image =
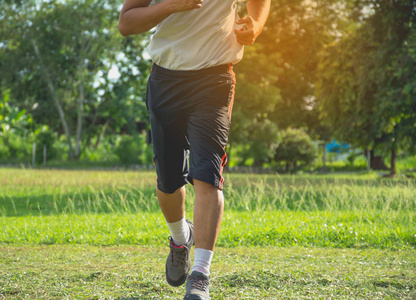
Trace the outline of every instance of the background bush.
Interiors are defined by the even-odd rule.
[[[36,130],[35,134],[36,152],[36,162],[38,163],[42,163],[43,161],[43,152],[44,146],[46,146],[47,152],[47,158],[46,156],[47,161],[54,159],[57,157],[57,150],[55,145],[57,140],[57,134],[54,132],[50,130],[48,126],[42,126],[42,127],[37,130]]]
[[[300,129],[295,129],[289,128],[281,132],[281,143],[277,146],[274,158],[276,162],[282,162],[282,161],[286,163],[286,171],[289,171],[289,166],[297,163],[295,162],[302,162],[306,165],[311,164],[317,156],[317,151],[314,144],[312,140],[307,133]]]
[[[146,137],[145,133],[140,135],[133,135],[135,136],[125,135],[121,136],[114,150],[114,152],[117,156],[123,165],[146,164],[150,164],[152,157],[150,146],[147,145],[146,141]]]
[[[31,139],[26,136],[21,136],[15,133],[11,133],[0,137],[0,161],[4,163],[9,163],[17,161],[22,162],[29,162],[31,158]]]

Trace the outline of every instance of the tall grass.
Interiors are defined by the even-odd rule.
[[[226,210],[218,245],[228,247],[244,246],[291,245],[330,247],[364,247],[399,248],[416,246],[416,181],[409,179],[380,179],[373,172],[360,175],[314,176],[242,175],[228,175],[224,192]],[[167,229],[155,195],[155,174],[149,172],[67,171],[0,169],[0,243],[60,244],[71,243],[84,243],[102,245],[126,244],[161,245],[166,243]],[[192,218],[194,191],[189,185],[187,191],[187,215]]]
[[[276,210],[291,211],[315,211],[366,210],[401,211],[416,210],[416,181],[408,179],[396,180],[362,180],[355,177],[348,179],[333,178],[335,179],[295,177],[273,177],[269,178],[266,177],[253,182],[251,178],[247,178],[245,182],[240,180],[236,185],[232,184],[225,192],[228,207],[233,210],[244,211],[254,211],[263,210],[272,211]]]

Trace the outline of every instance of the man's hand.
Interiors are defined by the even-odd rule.
[[[237,42],[241,44],[242,45],[252,45],[263,30],[263,27],[261,23],[254,20],[251,16],[247,16],[236,21],[236,24],[241,25],[245,25],[245,28],[241,28],[240,30],[234,29],[234,31],[236,35]]]
[[[236,24],[245,26],[239,30],[234,30],[236,37],[237,42],[243,45],[252,45],[255,41],[262,31],[268,17],[270,10],[271,0],[247,0],[247,10],[248,16],[247,16],[236,21]]]
[[[173,11],[178,12],[182,12],[201,8],[203,3],[203,0],[169,0],[170,2],[171,8],[172,6]]]

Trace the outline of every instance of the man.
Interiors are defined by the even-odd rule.
[[[262,30],[270,11],[270,0],[248,0],[247,5],[248,16],[239,19],[237,15],[238,0],[125,0],[119,19],[119,30],[123,36],[139,34],[156,27],[148,51],[154,64],[148,81],[146,101],[151,125],[154,157],[157,175],[157,197],[171,233],[170,242],[170,251],[166,264],[166,279],[170,285],[179,286],[186,282],[186,294],[184,299],[209,299],[209,271],[215,245],[221,224],[224,204],[222,191],[223,181],[222,173],[226,160],[225,150],[231,118],[231,112],[234,96],[235,79],[231,64],[237,63],[243,57],[243,45],[252,45]],[[195,190],[194,225],[185,219],[185,189],[184,185],[189,182],[193,184]],[[195,255],[194,264],[191,271],[190,250],[195,243]]]

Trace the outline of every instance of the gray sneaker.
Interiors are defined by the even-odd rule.
[[[193,228],[193,224],[188,220],[186,220],[189,226],[190,231],[190,235],[188,243],[182,246],[175,246],[171,237],[169,237],[170,245],[170,252],[167,259],[166,264],[166,279],[169,284],[176,287],[184,284],[185,282],[191,267],[190,254],[191,248],[194,243]]]
[[[188,277],[188,279],[186,283],[186,294],[184,298],[184,300],[210,300],[209,293],[209,276],[203,273],[197,271],[193,271]]]

